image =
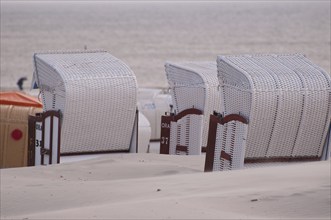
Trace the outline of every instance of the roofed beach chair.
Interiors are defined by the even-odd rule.
[[[278,55],[272,54],[268,55],[218,56],[217,61],[219,81],[223,95],[222,102],[225,117],[231,114],[239,114],[248,120],[248,125],[244,163],[255,162],[281,162],[286,161],[321,160],[328,158],[328,146],[326,142],[330,124],[331,90],[331,82],[330,75],[314,64],[304,56],[299,54]]]
[[[201,150],[202,146],[206,146],[207,142],[209,119],[209,115],[215,110],[220,111],[220,93],[218,89],[218,84],[216,64],[215,62],[191,62],[175,63],[167,62],[165,65],[166,74],[170,88],[170,92],[174,109],[172,115],[168,116],[163,116],[163,122],[161,130],[161,153],[180,154],[195,154],[193,155],[201,154]],[[168,146],[167,143],[167,137],[170,136]],[[165,133],[168,135],[162,135],[162,128]]]
[[[104,51],[86,51],[82,52],[70,52],[38,53],[34,55],[35,72],[34,77],[40,90],[45,111],[52,110],[60,110],[63,116],[62,122],[61,147],[61,154],[92,152],[129,151],[131,141],[134,131],[134,127],[136,115],[137,91],[137,84],[135,75],[129,67],[124,63],[110,54]]]

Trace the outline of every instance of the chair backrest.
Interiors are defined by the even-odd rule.
[[[203,114],[202,142],[202,146],[206,146],[207,144],[209,120],[209,116],[214,110],[221,111],[220,106],[221,94],[218,88],[217,68],[215,62],[185,62],[179,63],[167,62],[165,65],[166,74],[170,88],[170,92],[172,97],[172,102],[174,106],[174,110],[178,113],[191,108],[195,108],[201,110]]]
[[[101,51],[84,51],[81,52],[38,53],[34,55],[35,75],[39,89],[40,88],[45,111],[52,110],[60,110],[63,115],[61,142],[61,153],[99,152],[108,151],[128,151],[132,134],[136,112],[137,94],[137,84],[135,76],[131,69],[124,63],[107,52]]]
[[[240,114],[249,119],[245,161],[296,159],[321,159],[325,140],[330,122],[331,92],[331,82],[330,75],[310,61],[304,56],[299,54],[279,55],[272,54],[268,55],[217,56],[218,76],[223,95],[222,100],[225,115],[230,114]]]

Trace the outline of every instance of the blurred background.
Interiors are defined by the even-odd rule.
[[[30,88],[33,70],[33,54],[37,52],[57,50],[92,50],[97,49],[106,50],[129,65],[137,76],[139,87],[167,87],[164,66],[165,61],[196,61],[201,60],[216,61],[216,56],[222,54],[263,53],[300,53],[304,54],[315,63],[330,73],[330,1],[241,1],[229,2],[225,1],[213,2],[176,2],[172,1],[152,2],[129,1],[123,2],[104,1],[100,2],[84,1],[25,1],[1,1],[1,90],[17,89],[16,83],[20,77],[28,77],[23,86],[26,90]]]

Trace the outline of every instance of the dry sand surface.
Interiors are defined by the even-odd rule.
[[[291,219],[330,219],[330,161],[300,163],[283,166],[263,167],[232,171],[207,173],[203,173],[204,156],[175,156],[152,154],[111,154],[92,159],[58,165],[23,168],[1,169],[1,219]]]

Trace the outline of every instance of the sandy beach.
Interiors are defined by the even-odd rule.
[[[203,173],[204,156],[174,156],[149,153],[151,154],[109,154],[86,160],[47,166],[5,169],[1,169],[1,219],[330,219],[330,161],[298,163],[284,166],[260,167],[234,171]]]
[[[137,105],[141,113],[143,108],[152,120],[149,125],[140,115],[138,127],[139,142],[143,143],[146,137],[146,149],[150,139],[159,140],[160,136],[151,137],[149,132],[160,134],[161,126],[153,121],[161,122],[159,112],[168,112],[167,94],[171,89],[165,70],[165,62],[207,61],[216,62],[218,55],[263,54],[303,54],[324,71],[330,74],[331,66],[331,1],[116,1],[1,1],[1,28],[0,91],[8,91],[22,89],[27,93],[35,85],[34,76],[39,76],[44,68],[45,75],[36,80],[47,96],[35,91],[30,92],[43,99],[44,110],[65,109],[65,114],[71,110],[73,128],[64,134],[73,139],[72,143],[83,142],[76,148],[71,143],[67,153],[84,152],[88,147],[101,146],[90,140],[87,134],[99,141],[114,135],[109,142],[124,135],[118,128],[128,117],[127,112],[135,113],[137,103],[135,99],[131,107],[119,108],[126,98],[135,97],[135,89],[161,88],[160,98],[153,93]],[[285,164],[276,163],[250,166],[240,170],[204,173],[205,155],[193,156],[159,155],[159,142],[154,142],[150,153],[122,153],[61,157],[61,163],[56,165],[0,169],[0,219],[219,219],[326,219],[331,220],[331,160]],[[314,128],[321,124],[329,125],[320,114],[325,113],[325,120],[330,119],[330,78],[323,76],[327,81],[311,75],[311,79],[302,77],[314,73],[312,67],[304,68],[296,62],[292,72],[301,79],[291,85],[290,70],[284,63],[275,65],[269,58],[262,66],[260,61],[254,64],[250,57],[245,63],[251,63],[252,77],[264,72],[267,77],[257,83],[267,95],[260,95],[262,102],[252,98],[253,105],[244,103],[251,95],[244,95],[237,99],[230,97],[236,107],[242,103],[243,108],[254,109],[263,118],[268,118],[268,123],[264,123],[261,132],[256,132],[256,137],[265,137],[271,152],[284,153],[277,146],[294,146],[289,152],[301,153],[301,147],[308,152],[321,152],[302,147],[324,130]],[[83,70],[75,79],[73,70],[57,78],[47,74],[57,72],[54,64],[49,65],[40,58],[40,64],[36,60],[36,54],[49,51],[107,51],[128,65],[134,74],[138,84],[119,83],[119,78],[128,78],[127,72],[114,67],[121,77],[114,77],[114,84],[109,83],[114,74],[106,71],[84,71],[93,65],[100,67],[100,62],[93,63],[87,58],[79,65],[71,63],[62,67]],[[129,140],[135,140],[131,133],[136,119],[132,113],[132,123],[125,127]],[[264,102],[272,104],[270,110],[257,111],[255,107]],[[129,146],[118,142],[114,145],[105,140],[103,151],[114,146]],[[244,86],[238,89],[251,94],[254,87],[240,82]],[[16,129],[10,133],[13,140],[22,138],[20,130]],[[47,141],[38,129],[36,146]],[[185,91],[185,95],[205,97],[202,103],[207,103],[207,96]],[[275,139],[267,138],[264,125],[268,126]],[[204,92],[208,86],[199,87],[202,83],[193,82],[195,87]],[[287,131],[291,137],[283,140],[281,131]],[[73,133],[83,128],[87,131],[78,136]],[[53,128],[49,128],[49,140],[53,140]],[[109,95],[115,94],[115,88],[119,88],[116,100]],[[321,103],[326,105],[322,109],[317,100],[324,95]],[[280,77],[271,77],[274,70]],[[79,83],[91,78],[91,83]],[[134,92],[125,96],[126,89]],[[293,141],[291,145],[284,145],[286,141]],[[78,150],[83,145],[87,148],[82,151]],[[111,64],[119,63],[109,58]],[[235,114],[244,115],[240,109]],[[322,146],[310,145],[320,150]],[[173,111],[178,107],[172,102]],[[112,123],[101,126],[107,120]],[[302,136],[302,142],[294,144]],[[257,140],[251,147],[262,142]],[[64,75],[68,75],[68,80],[63,80]],[[59,93],[59,101],[54,101]],[[118,123],[114,123],[114,119],[120,119]],[[317,140],[322,144],[322,136]],[[78,117],[80,112],[87,113]],[[47,79],[53,79],[50,85]],[[263,69],[268,64],[271,68]],[[224,63],[225,70],[229,64]],[[247,117],[253,121],[255,117]],[[238,75],[237,79],[245,78]],[[226,110],[222,114],[231,112]]]

